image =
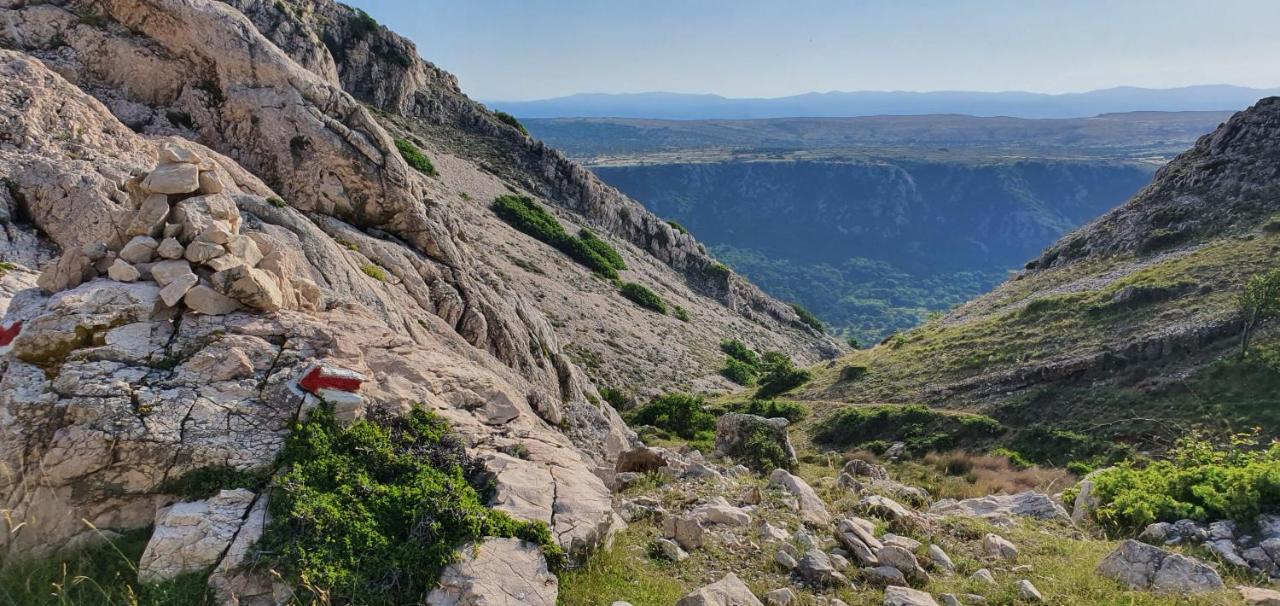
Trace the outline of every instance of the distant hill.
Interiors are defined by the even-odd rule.
[[[1186,149],[1198,137],[1230,118],[1232,111],[1200,111],[1166,112],[1147,111],[1105,114],[1086,118],[1038,119],[954,115],[876,116],[837,118],[782,118],[743,120],[669,120],[626,118],[560,118],[524,120],[525,125],[534,136],[577,158],[590,161],[596,157],[706,149],[773,150],[862,149],[873,147],[911,148],[916,151],[944,148],[1035,152],[1039,155],[1171,156]]]
[[[794,117],[845,117],[891,115],[964,114],[976,116],[1003,116],[1029,118],[1077,118],[1109,113],[1140,111],[1198,111],[1239,110],[1249,106],[1262,97],[1280,94],[1280,88],[1258,89],[1227,85],[1201,85],[1166,89],[1119,87],[1079,93],[1053,94],[1018,92],[939,91],[935,92],[869,91],[813,93],[777,98],[729,98],[716,95],[660,92],[621,94],[587,93],[534,101],[492,101],[487,103],[490,107],[511,113],[522,119],[569,117],[605,117],[679,119],[740,119]]]

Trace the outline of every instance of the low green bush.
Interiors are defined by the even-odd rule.
[[[381,267],[373,263],[366,263],[361,266],[361,271],[370,277],[381,282],[386,282],[388,278],[386,271]]]
[[[733,357],[727,357],[725,361],[725,365],[721,370],[722,376],[737,384],[745,386],[751,386],[755,384],[759,370],[753,366]]]
[[[996,420],[982,415],[946,413],[920,405],[892,406],[894,405],[849,407],[822,423],[815,437],[821,443],[833,446],[872,449],[872,445],[903,441],[911,452],[918,454],[933,450],[940,451],[962,448],[974,450],[983,449],[1004,432],[1004,427]]]
[[[665,302],[655,293],[641,284],[628,282],[622,285],[620,291],[623,296],[642,307],[646,308],[661,314],[667,314],[667,307]]]
[[[673,220],[667,220],[666,223],[678,232],[686,235],[690,233],[683,225]]]
[[[590,244],[569,234],[558,220],[528,196],[504,195],[496,198],[492,207],[495,213],[502,219],[520,231],[552,246],[584,266],[609,279],[618,279],[618,268]],[[600,240],[600,244],[608,245]]]
[[[1093,493],[1100,503],[1091,514],[1103,529],[1117,535],[1131,534],[1154,522],[1187,519],[1202,521],[1232,520],[1249,525],[1259,513],[1280,511],[1280,442],[1274,442],[1265,448],[1260,447],[1255,435],[1236,435],[1228,445],[1218,446],[1196,435],[1179,441],[1166,458],[1145,463],[1127,462],[1099,471],[1092,476],[1094,483]]]
[[[700,397],[677,392],[664,395],[643,406],[636,409],[629,415],[628,422],[632,425],[649,425],[663,430],[687,440],[703,439],[707,433],[714,431],[716,416],[706,408],[706,401]]]
[[[429,176],[436,176],[437,173],[429,159],[425,156],[417,146],[407,139],[401,138],[397,138],[394,142],[402,157],[410,167],[420,172]]]
[[[630,399],[625,392],[619,389],[610,387],[602,387],[598,390],[602,398],[616,410],[622,411],[629,406]]]
[[[321,408],[291,431],[280,459],[283,471],[271,493],[269,523],[258,544],[257,557],[305,594],[309,587],[326,594],[326,603],[383,606],[420,603],[462,544],[491,536],[521,538],[541,545],[549,564],[557,571],[564,565],[564,555],[544,523],[519,522],[503,512],[486,507],[481,492],[488,490],[482,464],[467,455],[464,442],[442,419],[417,407],[402,417],[377,412],[345,429],[338,426],[331,409]]]
[[[720,347],[721,351],[730,357],[746,364],[756,369],[760,364],[760,358],[756,352],[752,350],[741,341],[737,339],[728,339],[721,342]]]
[[[756,427],[748,431],[747,435],[728,449],[724,454],[759,473],[767,473],[779,468],[791,470],[795,465],[786,451],[766,428]]]
[[[759,385],[755,395],[756,398],[770,398],[787,392],[806,383],[811,377],[809,371],[796,367],[789,357],[779,352],[769,352],[764,355],[760,366]]]
[[[715,262],[707,266],[704,271],[707,275],[713,278],[727,280],[732,273],[732,271],[725,263]]]
[[[578,234],[579,238],[585,245],[603,258],[615,269],[619,271],[626,269],[626,265],[622,257],[613,247],[590,231],[586,229],[581,229]]]
[[[526,136],[530,135],[529,134],[526,128],[516,117],[506,112],[498,110],[494,110],[493,113],[496,118],[503,123],[513,127]]]
[[[692,319],[691,315],[685,307],[679,306],[674,307],[673,315],[679,320],[685,322],[690,322]]]

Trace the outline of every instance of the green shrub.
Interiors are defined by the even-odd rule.
[[[602,387],[598,390],[602,398],[616,410],[622,410],[628,407],[630,403],[630,398],[620,389],[609,387]]]
[[[794,423],[799,421],[807,416],[807,409],[802,405],[794,402],[754,399],[742,404],[733,404],[728,407],[728,411],[754,415],[766,418],[785,418]]]
[[[557,219],[530,198],[524,196],[504,195],[496,198],[492,208],[499,217],[520,231],[554,247],[577,262],[610,279],[617,279],[618,275],[617,270],[612,263],[580,238],[575,238],[567,232]]]
[[[791,359],[781,352],[769,352],[764,355],[760,368],[759,387],[755,395],[756,398],[769,398],[784,393],[802,385],[811,378],[811,374],[806,370],[795,367]]]
[[[725,454],[740,463],[760,473],[767,473],[779,468],[791,470],[796,466],[786,451],[766,428],[757,426],[749,430],[746,436],[731,446]]]
[[[688,310],[681,306],[675,306],[673,314],[678,320],[685,322],[690,322],[692,318]]]
[[[860,343],[856,336],[849,336],[846,340],[847,345],[852,349],[860,349],[861,347]]]
[[[613,247],[590,231],[586,229],[581,229],[578,234],[580,239],[585,245],[603,258],[615,269],[619,271],[626,269],[626,265],[622,257]]]
[[[1218,447],[1196,436],[1181,439],[1167,458],[1142,465],[1129,461],[1100,471],[1093,475],[1094,493],[1100,504],[1091,514],[1106,531],[1118,534],[1132,533],[1153,522],[1186,519],[1209,521],[1228,519],[1249,525],[1259,513],[1276,511],[1280,506],[1280,441],[1262,450],[1253,435],[1237,435],[1227,447]]]
[[[705,267],[704,271],[710,277],[718,279],[725,279],[727,280],[732,273],[732,271],[725,263],[715,262]]]
[[[498,110],[494,110],[493,113],[498,120],[503,123],[513,127],[526,136],[530,135],[527,130],[517,118],[509,113]]]
[[[249,472],[225,466],[210,466],[192,470],[178,477],[166,480],[159,488],[159,492],[175,495],[187,500],[205,499],[213,496],[223,489],[247,488],[256,492],[264,486],[270,477],[264,472]]]
[[[620,291],[623,296],[642,307],[652,310],[658,313],[664,314],[668,311],[665,303],[659,296],[643,285],[629,282],[622,285]]]
[[[758,374],[757,368],[733,357],[727,357],[725,361],[725,365],[721,370],[721,374],[726,378],[740,385],[747,386],[754,385]]]
[[[791,306],[799,317],[800,322],[820,332],[825,332],[825,325],[813,314],[798,304],[792,303]]]
[[[993,450],[992,455],[1008,459],[1011,465],[1018,469],[1027,469],[1035,465],[1019,452],[1007,448],[1001,447]]]
[[[351,30],[353,35],[357,38],[363,38],[376,31],[379,23],[364,11],[360,9],[354,9],[354,13],[348,19],[348,25]]]
[[[667,220],[666,223],[678,232],[682,234],[688,235],[690,232],[681,224],[673,220]]]
[[[274,207],[279,208],[283,208],[287,205],[284,200],[278,197],[272,197],[267,198],[266,202]]]
[[[408,140],[403,138],[396,138],[395,144],[401,155],[408,165],[412,168],[420,172],[429,176],[436,176],[437,173],[429,159],[425,156],[417,146]]]
[[[367,275],[381,282],[386,282],[388,277],[386,271],[381,267],[373,263],[367,263],[361,266],[361,271]]]
[[[705,408],[706,403],[703,398],[678,392],[664,395],[633,411],[628,420],[631,425],[649,425],[666,431],[685,439],[699,439],[701,434],[714,430],[716,416]]]
[[[737,339],[728,339],[721,342],[720,347],[721,351],[730,357],[746,364],[753,368],[758,368],[761,362],[758,355],[741,341]]]
[[[855,381],[866,376],[868,372],[868,368],[866,366],[850,364],[841,369],[840,378],[839,380],[843,382],[851,381]]]
[[[1005,430],[997,420],[982,415],[945,413],[922,405],[892,406],[880,406],[850,407],[828,419],[819,426],[815,439],[824,444],[841,447],[855,447],[873,450],[876,444],[883,445],[892,442],[904,442],[912,453],[923,453],[931,450],[944,451],[962,447],[974,449],[987,444]]]
[[[489,536],[521,538],[541,545],[550,565],[558,571],[565,558],[544,524],[519,521],[483,505],[484,474],[482,464],[467,455],[464,442],[442,419],[417,407],[404,417],[375,413],[345,429],[339,427],[330,408],[314,410],[309,420],[292,428],[281,456],[282,475],[272,492],[269,509],[272,518],[258,544],[258,556],[278,571],[296,588],[313,587],[326,592],[334,604],[359,603],[374,606],[419,603],[462,544]]]

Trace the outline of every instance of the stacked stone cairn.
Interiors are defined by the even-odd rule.
[[[161,288],[160,297],[166,307],[184,306],[195,313],[218,316],[242,309],[270,312],[285,309],[315,310],[323,300],[318,286],[308,279],[287,275],[283,268],[283,251],[272,250],[279,245],[261,233],[240,234],[241,220],[239,209],[219,178],[216,164],[198,152],[180,144],[171,142],[160,145],[158,166],[149,173],[130,182],[130,189],[140,201],[136,210],[123,211],[122,230],[115,243],[92,242],[77,250],[68,250],[41,274],[37,283],[47,294],[68,289],[103,275],[120,282],[153,281]]]

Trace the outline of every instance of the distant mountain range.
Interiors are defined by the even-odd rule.
[[[1079,93],[1051,94],[1024,92],[987,92],[941,91],[934,92],[870,91],[813,93],[777,98],[729,98],[717,95],[658,92],[626,94],[585,93],[550,99],[527,101],[490,101],[487,105],[522,118],[595,117],[678,119],[742,119],[796,117],[848,117],[882,115],[964,114],[975,116],[1002,116],[1028,118],[1079,118],[1108,113],[1142,111],[1195,111],[1240,110],[1267,96],[1280,95],[1280,88],[1260,89],[1226,85],[1200,85],[1166,89],[1119,87]]]

